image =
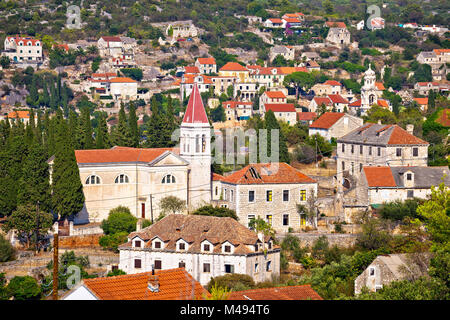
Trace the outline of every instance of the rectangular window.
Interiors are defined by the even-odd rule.
[[[185,250],[185,243],[179,243],[179,250]]]
[[[234,265],[229,264],[225,264],[225,273],[234,273]]]
[[[288,226],[289,224],[289,214],[283,214],[283,226]]]
[[[266,201],[271,202],[272,200],[272,190],[267,190],[266,193]]]
[[[229,253],[231,252],[231,246],[227,245],[225,245],[224,248],[224,252]]]
[[[418,156],[418,149],[419,148],[415,147],[413,149],[413,156],[416,157]]]
[[[161,242],[157,241],[155,241],[154,244],[154,248],[156,249],[160,249],[161,247]]]
[[[372,148],[373,147],[369,146],[369,155],[372,155]]]
[[[351,162],[351,166],[352,176],[354,173],[354,162]]]
[[[179,268],[185,268],[185,262],[184,261],[180,261],[179,264]]]
[[[346,170],[345,169],[345,163],[346,162],[342,161],[342,171]]]
[[[414,196],[414,190],[408,190],[407,193],[407,198],[413,198]]]
[[[351,148],[351,152],[353,155],[354,151],[354,146],[352,143]]]
[[[362,172],[363,166],[363,165],[361,162],[359,165],[359,171]]]
[[[234,200],[234,190],[230,190],[230,202],[233,202]]]
[[[203,249],[204,251],[208,251],[209,253],[210,249],[210,245],[208,244],[204,244]]]
[[[272,215],[266,215],[266,222],[270,225],[272,225]]]
[[[267,261],[266,266],[266,271],[271,271],[271,266],[272,268],[271,264],[271,261]]]
[[[250,202],[254,202],[255,198],[255,191],[251,190],[252,191],[249,191],[248,197],[248,201]]]
[[[364,146],[360,145],[360,153],[362,156],[363,152],[363,147]]]
[[[204,263],[203,266],[203,272],[206,273],[210,273],[210,263]]]
[[[300,190],[300,201],[306,201],[306,190]]]
[[[254,273],[258,273],[259,271],[259,264],[257,263],[255,263]]]
[[[369,275],[371,276],[375,276],[375,268],[371,267],[370,269],[369,267]]]
[[[141,259],[135,259],[134,262],[134,267],[138,269],[141,268]]]
[[[412,175],[413,174],[409,173],[407,175],[407,180],[410,181],[412,180]]]
[[[155,270],[161,270],[162,268],[162,264],[161,260],[155,260]]]
[[[379,146],[377,149],[377,155],[380,156],[381,156],[381,149]]]
[[[342,144],[342,151],[344,154],[345,150],[345,144]]]
[[[396,148],[396,156],[399,157],[402,155],[402,149],[400,148]]]
[[[289,190],[283,190],[283,201],[289,201]]]
[[[137,240],[135,242],[135,247],[141,247],[141,241]]]
[[[224,189],[224,198],[223,196],[224,200],[227,200],[227,189]]]

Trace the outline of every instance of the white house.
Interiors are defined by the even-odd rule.
[[[159,270],[171,269],[182,267],[197,281],[206,286],[211,278],[233,273],[246,274],[250,276],[257,282],[269,280],[280,274],[280,247],[275,245],[271,236],[265,236],[261,233],[257,234],[230,217],[215,217],[209,216],[172,214],[144,229],[129,234],[127,243],[119,246],[120,256],[119,268],[130,274]]]
[[[109,80],[110,88],[110,93],[115,100],[132,100],[137,98],[138,82],[128,77],[116,77]]]
[[[329,141],[332,138],[339,138],[356,129],[363,125],[363,119],[350,115],[346,113],[332,112],[325,112],[309,126],[309,137],[315,134],[319,134]]]
[[[199,69],[200,73],[205,74],[217,73],[217,65],[215,60],[213,57],[210,57],[206,58],[197,58],[195,65]]]
[[[42,44],[40,40],[29,37],[11,36],[6,36],[4,43],[4,51],[2,51],[2,56],[8,57],[14,63],[39,63],[43,61],[43,53]]]
[[[285,122],[289,124],[290,125],[294,125],[297,121],[297,115],[296,110],[294,104],[290,103],[275,103],[271,104],[267,103],[263,105],[261,114],[262,118],[270,109],[273,112],[277,120],[280,120]]]

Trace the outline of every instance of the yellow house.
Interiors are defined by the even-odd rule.
[[[228,63],[223,66],[223,67],[219,69],[219,76],[230,77],[235,77],[239,79],[238,82],[244,83],[249,82],[250,82],[249,75],[249,70],[243,66],[238,63],[234,62],[228,62]]]

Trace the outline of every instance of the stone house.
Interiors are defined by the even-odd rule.
[[[279,55],[283,57],[284,59],[289,60],[294,60],[295,54],[295,48],[291,46],[286,46],[276,45],[270,49],[269,55],[270,61],[274,61],[275,57]]]
[[[310,89],[314,91],[314,92],[316,96],[323,96],[333,94],[341,94],[342,92],[342,85],[340,82],[333,80],[327,80],[327,81],[321,84],[316,84]]]
[[[220,199],[217,203],[227,207],[235,211],[241,224],[248,226],[251,220],[259,217],[270,223],[276,232],[286,232],[291,228],[297,230],[306,225],[306,217],[297,212],[297,204],[301,204],[307,206],[317,197],[317,182],[286,163],[277,163],[263,163],[251,164],[225,177],[219,177],[216,184],[217,188],[212,192],[221,192]]]
[[[325,105],[325,106],[328,111],[333,111],[335,108],[335,111],[340,112],[344,112],[345,108],[349,106],[349,104],[348,100],[344,98],[339,94],[329,94],[328,96],[324,97],[314,97],[311,101],[309,105],[309,108],[310,112],[316,112],[319,108],[320,106]]]
[[[414,86],[414,90],[417,90],[420,95],[423,95],[428,96],[429,91],[432,90],[435,92],[438,92],[440,87],[438,82],[417,82]]]
[[[114,100],[118,101],[119,100],[134,100],[138,98],[138,94],[137,92],[138,86],[138,82],[128,77],[116,77],[109,80],[109,91]]]
[[[16,110],[18,111],[13,111],[8,113],[6,117],[11,120],[14,121],[19,121],[26,125],[29,123],[30,119],[30,115],[29,111],[24,111]],[[34,121],[36,124],[36,119]]]
[[[205,74],[217,73],[217,65],[215,59],[212,57],[208,57],[210,58],[197,58],[196,63],[195,61],[195,66],[198,67],[200,73]]]
[[[297,121],[297,113],[294,104],[288,103],[284,103],[286,104],[281,103],[271,104],[267,103],[263,105],[262,110],[261,116],[264,117],[265,113],[269,111],[270,109],[274,114],[276,119],[280,121],[283,121],[290,125],[294,125]]]
[[[182,38],[193,37],[197,37],[199,33],[198,30],[192,22],[193,21],[187,20],[189,21],[181,21],[173,23],[168,25],[165,32],[167,36],[174,38],[172,39]],[[172,33],[172,35],[169,34]]]
[[[326,112],[313,122],[309,127],[309,137],[315,134],[319,134],[329,141],[333,138],[339,138],[356,129],[363,125],[363,119],[350,115],[346,113],[332,112]]]
[[[252,82],[248,82],[246,83],[236,83],[234,87],[234,96],[238,99],[245,101],[252,101],[258,93],[259,85],[258,83]]]
[[[350,42],[351,37],[350,33],[347,28],[341,28],[331,27],[326,38],[327,43],[339,46],[344,46],[349,45],[351,41]]]
[[[9,58],[12,63],[43,63],[43,51],[42,44],[40,40],[29,37],[11,36],[7,36],[4,41],[4,49],[1,54],[1,55]]]
[[[265,104],[286,104],[287,102],[287,98],[283,91],[265,91],[260,97],[260,102],[259,100],[260,106],[260,110],[262,111]]]
[[[270,236],[265,236],[261,233],[257,234],[230,217],[216,217],[210,216],[173,214],[165,217],[149,227],[129,234],[127,243],[119,246],[120,256],[119,268],[130,274],[159,270],[178,268],[184,268],[196,281],[205,286],[211,278],[231,273],[246,274],[252,277],[256,283],[268,280],[280,274],[280,247],[274,244],[274,239]]]
[[[233,120],[238,121],[243,120],[247,120],[252,116],[253,112],[253,103],[251,102],[239,101],[226,101],[222,103],[222,107],[224,108],[226,116],[226,120]]]
[[[361,192],[359,192],[359,199],[367,201],[366,205],[377,205],[398,200],[404,201],[415,197],[425,199],[431,194],[431,186],[437,186],[443,182],[450,187],[450,173],[448,167],[395,167],[383,166],[381,167],[363,167],[360,183]]]
[[[407,254],[392,254],[388,255],[383,255],[376,257],[374,261],[355,279],[355,295],[360,294],[364,286],[373,292],[383,288],[384,285],[387,285],[393,281],[405,280],[406,279],[417,278],[420,276],[425,274],[424,269],[415,267],[413,261],[411,261],[412,257]],[[429,262],[428,254],[421,254],[419,257],[426,269]]]
[[[124,51],[123,43],[120,37],[116,36],[102,36],[97,42],[97,48],[98,46],[100,56],[104,57],[106,56],[117,57],[121,56]]]
[[[64,295],[62,300],[196,300],[203,299],[209,295],[208,291],[183,268],[165,270],[157,270],[153,272],[148,272],[107,277],[84,279],[73,289]]]
[[[387,125],[368,123],[345,135],[337,140],[337,165],[338,181],[343,181],[342,176],[343,172],[353,176],[359,176],[365,166],[416,166],[427,167],[428,151],[429,143],[414,136],[413,133],[414,125],[408,125],[406,131],[397,125]]]

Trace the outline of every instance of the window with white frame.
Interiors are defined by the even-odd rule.
[[[116,184],[120,184],[129,183],[129,177],[125,174],[121,174],[116,177],[115,182]]]
[[[100,184],[100,178],[96,175],[91,175],[86,179],[86,183],[84,184]]]
[[[174,176],[170,174],[166,174],[168,175],[164,176],[161,182],[163,184],[176,183],[176,180]]]

